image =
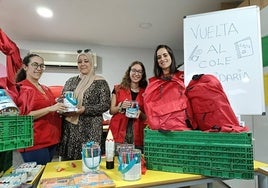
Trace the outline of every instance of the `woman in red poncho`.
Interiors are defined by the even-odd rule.
[[[146,116],[144,112],[143,105],[143,94],[147,85],[147,82],[145,68],[142,62],[134,61],[128,68],[123,78],[121,83],[119,85],[115,85],[112,93],[112,97],[110,110],[110,114],[113,115],[111,119],[109,128],[112,132],[116,145],[124,143],[134,144],[136,148],[143,150],[144,140],[144,132]],[[126,116],[126,109],[132,105],[131,101],[135,101],[138,103],[139,109],[136,117],[132,117],[130,118]]]
[[[19,71],[17,75],[16,80],[19,92],[17,100],[17,105],[20,110],[20,115],[32,115],[34,120],[33,124],[34,138],[34,142],[33,146],[18,150],[20,151],[25,162],[35,161],[39,164],[44,165],[52,160],[56,147],[60,140],[61,130],[61,119],[57,111],[64,111],[65,107],[63,103],[56,103],[55,98],[49,88],[39,83],[40,78],[45,69],[45,66],[43,58],[36,54],[28,54],[23,60],[23,66]]]

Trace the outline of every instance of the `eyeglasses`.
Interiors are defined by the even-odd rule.
[[[83,52],[86,53],[91,52],[91,49],[87,49],[83,50],[77,50],[78,55],[79,54]]]
[[[39,66],[41,70],[45,70],[46,67],[45,64],[39,64],[36,62],[35,62],[31,64],[32,67],[36,69],[38,69]]]
[[[141,70],[131,69],[131,72],[134,73],[141,75],[143,74],[143,71]]]

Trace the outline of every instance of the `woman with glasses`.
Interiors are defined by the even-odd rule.
[[[74,95],[74,97],[78,102],[77,106],[78,110],[77,111],[69,112],[64,113],[62,138],[61,142],[59,146],[59,154],[63,160],[74,160],[82,158],[81,154],[82,150],[82,144],[91,141],[97,142],[101,145],[102,131],[102,114],[108,110],[110,106],[111,96],[110,90],[109,86],[107,82],[104,78],[100,76],[95,74],[94,68],[94,64],[92,55],[89,50],[78,50],[77,64],[80,75],[69,78],[64,85],[63,92],[71,91]]]
[[[45,69],[45,66],[43,58],[36,54],[29,54],[23,59],[23,63],[22,67],[18,72],[16,76],[17,87],[18,91],[18,95],[16,101],[18,107],[20,111],[20,115],[28,115],[33,116],[33,123],[34,141],[33,146],[18,150],[21,152],[24,162],[30,162],[34,161],[38,164],[45,165],[46,163],[51,161],[55,153],[56,147],[60,140],[61,130],[61,119],[57,111],[61,111],[65,110],[65,106],[61,103],[56,103],[53,94],[48,87],[39,83],[39,79],[40,79]]]
[[[134,144],[136,148],[143,150],[143,138],[145,125],[146,115],[144,114],[143,103],[143,94],[147,85],[147,81],[145,69],[144,64],[138,61],[134,61],[127,69],[121,83],[119,85],[115,85],[112,93],[112,97],[110,110],[110,114],[113,115],[110,122],[109,128],[112,132],[116,145],[124,143]],[[137,108],[137,113],[134,113],[134,116],[128,116],[128,108],[133,107],[133,103]]]

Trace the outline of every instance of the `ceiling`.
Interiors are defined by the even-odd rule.
[[[183,45],[183,17],[189,15],[207,12],[220,10],[221,6],[221,2],[234,2],[238,0],[141,0],[0,0],[0,27],[14,42],[18,41],[31,41],[61,43],[72,44],[90,44],[123,47],[154,48],[161,43],[167,44],[173,48],[178,49],[182,49]],[[53,19],[43,18],[37,15],[35,8],[38,6],[45,6],[52,9],[54,13]],[[152,26],[148,28],[142,28],[138,26],[141,24],[146,24],[148,23]]]

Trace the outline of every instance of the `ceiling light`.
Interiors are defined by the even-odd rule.
[[[140,22],[139,27],[143,29],[148,29],[152,27],[152,23],[148,23],[150,22],[146,23],[141,23]]]
[[[38,7],[37,10],[36,10],[39,15],[46,18],[50,18],[54,15],[53,14],[52,10],[44,7]]]

